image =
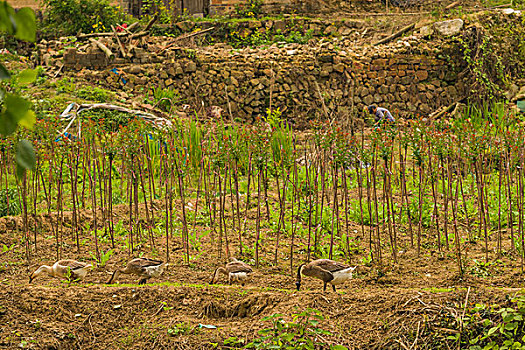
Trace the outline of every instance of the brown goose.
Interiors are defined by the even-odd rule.
[[[250,266],[243,262],[238,260],[235,258],[230,258],[231,261],[224,266],[226,267],[220,267],[216,269],[211,280],[210,284],[214,284],[218,279],[218,274],[221,273],[228,276],[228,284],[230,284],[234,281],[239,281],[243,286],[249,274],[253,272],[253,270]]]
[[[46,273],[54,277],[63,278],[67,278],[71,281],[76,280],[80,280],[84,278],[88,272],[92,265],[74,260],[66,259],[57,261],[53,266],[44,265],[40,266],[37,270],[32,273],[29,278],[29,284],[37,277],[43,273]]]
[[[122,273],[127,274],[132,274],[142,277],[137,284],[145,284],[148,279],[152,277],[157,277],[161,275],[165,268],[168,264],[161,261],[147,258],[136,258],[128,262],[126,268],[122,269],[118,269],[114,271],[111,278],[108,282],[108,284],[112,284],[115,279]]]
[[[336,291],[336,285],[339,285],[352,278],[352,274],[356,267],[352,267],[327,259],[318,259],[307,264],[303,264],[298,267],[296,286],[299,291],[301,284],[301,277],[302,275],[316,278],[322,280],[324,283],[323,291],[326,291],[327,282],[331,284],[334,291]]]

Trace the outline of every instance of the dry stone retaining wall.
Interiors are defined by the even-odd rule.
[[[202,103],[219,106],[228,112],[230,108],[234,116],[250,121],[263,114],[270,104],[270,98],[273,108],[278,107],[288,115],[303,120],[323,112],[348,113],[352,107],[360,109],[369,104],[376,104],[387,107],[403,116],[425,115],[444,105],[450,104],[465,93],[465,88],[445,61],[422,55],[404,55],[351,58],[334,51],[311,56],[298,54],[271,60],[260,59],[257,55],[222,57],[186,57],[159,63],[120,67],[119,76],[108,69],[90,75],[93,80],[111,89],[133,90],[139,94],[153,88],[164,88],[176,90],[183,101],[196,105]],[[121,75],[127,83],[122,82]]]

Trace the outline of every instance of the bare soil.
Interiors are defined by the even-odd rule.
[[[420,347],[432,349],[432,344],[423,338],[436,330],[428,318],[449,310],[462,310],[470,286],[467,304],[502,302],[518,292],[523,285],[519,259],[511,254],[496,261],[491,247],[491,264],[483,274],[478,271],[474,259],[483,263],[484,255],[481,242],[466,245],[463,254],[468,254],[465,276],[460,279],[452,251],[440,253],[426,248],[418,259],[404,235],[405,247],[400,248],[399,264],[393,264],[386,252],[382,266],[363,266],[362,262],[368,246],[366,239],[360,240],[361,252],[353,256],[350,261],[360,266],[354,279],[339,288],[338,292],[322,291],[322,282],[304,278],[301,292],[295,289],[295,268],[306,259],[304,252],[304,238],[297,238],[292,271],[289,260],[290,237],[282,237],[277,266],[273,264],[274,238],[267,234],[261,248],[261,263],[246,286],[230,285],[222,278],[217,285],[209,285],[212,272],[226,261],[225,253],[219,258],[216,241],[212,243],[209,235],[200,234],[200,249],[192,245],[190,265],[184,264],[180,238],[175,236],[170,243],[170,266],[162,276],[146,285],[139,286],[135,277],[123,275],[119,285],[105,285],[112,270],[124,266],[131,256],[117,239],[116,252],[104,267],[93,268],[84,281],[70,284],[47,276],[38,277],[32,284],[27,283],[29,274],[41,264],[52,264],[56,259],[56,247],[51,228],[57,217],[53,214],[40,217],[41,229],[37,242],[37,251],[31,245],[29,262],[26,257],[25,247],[19,245],[21,217],[0,218],[0,243],[13,248],[0,254],[0,348],[71,349],[191,349],[230,348],[223,343],[231,336],[246,342],[261,336],[256,332],[271,325],[263,317],[279,313],[289,322],[292,316],[310,307],[320,311],[325,318],[319,327],[332,333],[323,338],[325,343],[346,345],[349,349],[400,349],[413,338],[428,345]],[[83,244],[79,253],[72,233],[67,227],[71,217],[65,212],[61,257],[89,261],[95,249],[93,238],[84,234],[80,237]],[[155,236],[155,250],[145,237],[134,256],[142,252],[147,256],[165,257],[165,237]],[[254,261],[248,256],[239,256],[235,233],[229,232],[230,253],[254,265]],[[128,217],[126,206],[115,206],[116,217],[125,221]],[[91,223],[90,210],[81,215],[84,222]],[[100,242],[102,252],[110,248],[110,242]],[[253,239],[244,237],[245,244],[253,247]]]

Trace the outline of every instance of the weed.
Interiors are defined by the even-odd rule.
[[[167,329],[167,334],[171,336],[176,336],[188,334],[196,330],[195,328],[188,324],[184,322],[183,322],[176,324],[175,327]]]
[[[107,265],[106,264],[114,253],[114,251],[115,250],[111,249],[106,252],[101,252],[100,256],[100,260],[97,259],[95,253],[94,255],[91,251],[90,253],[91,257],[97,262],[97,266],[100,267],[104,267]]]
[[[237,4],[235,7],[235,11],[237,16],[243,18],[256,18],[261,14],[263,2],[262,0],[248,0],[245,4],[241,5]]]
[[[471,274],[475,276],[485,278],[490,276],[490,269],[494,264],[494,262],[484,262],[474,259],[472,260],[474,264],[468,271]]]
[[[18,189],[10,188],[8,189],[4,189],[0,190],[0,217],[11,215],[19,215],[21,212],[21,207],[18,193]]]
[[[230,337],[226,339],[225,339],[223,343],[224,346],[236,348],[242,347],[245,343],[245,339],[244,338]]]
[[[180,94],[174,90],[157,87],[154,87],[153,89],[147,92],[146,97],[146,101],[151,103],[165,111],[171,111],[172,107],[178,103],[181,99]]]
[[[113,94],[106,90],[98,87],[85,86],[85,87],[78,89],[75,93],[77,97],[88,100],[92,101],[101,102],[99,103],[107,102],[110,94]]]
[[[327,348],[335,350],[343,350],[348,348],[340,345],[330,345],[321,341],[319,336],[330,336],[331,333],[319,327],[319,322],[325,320],[320,311],[309,308],[300,313],[292,315],[292,322],[285,322],[283,314],[275,314],[263,318],[262,321],[271,321],[272,325],[270,328],[263,329],[257,332],[262,336],[248,343],[245,348],[252,349],[301,349],[310,350],[321,348]]]
[[[496,305],[489,306],[482,304],[477,304],[473,307],[468,309],[464,317],[460,320],[452,318],[448,320],[447,328],[452,329],[459,329],[463,330],[452,335],[446,335],[436,334],[436,339],[441,338],[450,345],[450,342],[456,343],[458,348],[473,350],[479,350],[486,349],[490,350],[515,349],[521,349],[525,348],[525,296],[521,295],[511,299],[507,297],[506,305],[502,306]]]

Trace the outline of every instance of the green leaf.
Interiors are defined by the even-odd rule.
[[[506,330],[512,330],[516,328],[518,324],[517,322],[513,322],[506,324],[505,327]]]
[[[495,326],[495,327],[490,328],[488,332],[487,331],[487,336],[490,336],[496,332],[499,328],[499,326]]]
[[[18,123],[15,116],[8,112],[7,108],[6,110],[3,110],[0,114],[0,134],[4,136],[7,136],[11,134],[16,130]]]
[[[19,73],[17,77],[20,84],[24,84],[23,85],[31,83],[35,81],[37,77],[37,71],[33,69],[26,69]]]
[[[34,112],[30,110],[28,110],[25,114],[25,115],[20,118],[19,121],[19,125],[32,130],[34,125],[36,121],[36,116]]]
[[[27,170],[18,163],[16,163],[16,177],[19,179],[23,179],[24,176]]]
[[[291,333],[284,333],[279,337],[282,337],[280,338],[286,342],[290,342],[295,336],[295,334]]]
[[[348,350],[348,348],[344,346],[340,345],[332,345],[331,347],[330,345],[330,350]]]
[[[14,16],[16,23],[15,37],[22,40],[33,42],[36,40],[36,24],[35,15],[32,9],[25,7],[17,11]]]
[[[31,143],[27,140],[22,140],[17,144],[16,157],[17,164],[26,169],[33,170],[36,164],[36,157],[35,152]]]
[[[30,124],[32,119],[30,119],[35,117],[28,114],[30,105],[30,102],[21,97],[17,95],[11,94],[6,94],[4,100],[4,108],[0,115],[0,134],[7,136],[14,132],[16,130],[18,123],[21,119],[28,119],[26,123]]]
[[[13,26],[14,20],[13,16],[14,10],[6,1],[2,1],[1,3],[0,1],[0,31],[6,32],[9,34],[13,34],[14,30]]]
[[[0,80],[5,80],[10,78],[10,75],[7,69],[1,64],[0,65]]]

